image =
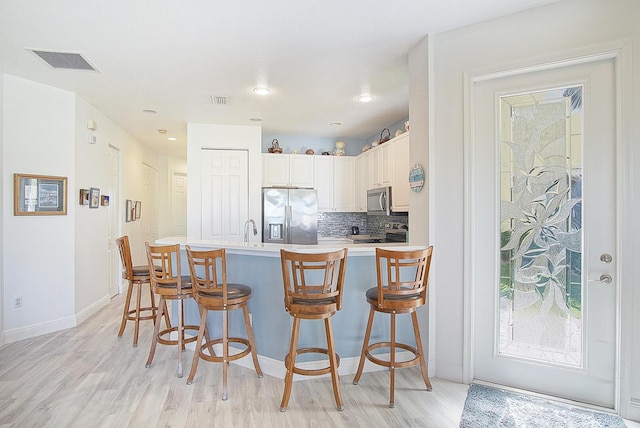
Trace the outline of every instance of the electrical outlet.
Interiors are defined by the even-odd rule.
[[[14,304],[14,308],[21,308],[22,306],[22,297],[17,297],[15,300]]]

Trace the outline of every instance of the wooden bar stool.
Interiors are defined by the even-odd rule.
[[[339,364],[339,357],[335,350],[332,327],[330,318],[341,309],[344,278],[346,265],[347,248],[337,251],[321,253],[303,253],[281,250],[281,260],[283,277],[285,310],[293,317],[293,325],[289,351],[284,360],[287,371],[285,378],[285,388],[280,408],[282,412],[286,411],[291,393],[294,373],[309,376],[331,373],[334,395],[338,410],[342,411],[344,407],[340,391],[338,370]],[[327,348],[297,348],[301,319],[324,319]],[[318,369],[306,369],[295,366],[296,355],[314,353],[327,354],[329,361],[329,366]]]
[[[118,337],[121,338],[124,332],[127,321],[134,321],[134,328],[133,347],[137,347],[139,332],[139,322],[145,320],[155,320],[157,309],[153,292],[150,285],[150,275],[148,265],[133,266],[128,236],[125,235],[115,240],[119,250],[123,270],[121,275],[129,283]],[[146,307],[141,307],[141,300],[142,288],[145,284],[149,286],[150,302],[150,306]],[[135,308],[131,309],[131,300],[134,288],[136,288],[136,304]],[[168,327],[171,325],[167,314],[165,314],[165,321]]]
[[[194,292],[194,297],[198,305],[201,316],[196,348],[187,384],[191,384],[194,378],[200,358],[212,362],[221,362],[223,370],[223,387],[222,400],[227,400],[227,369],[229,362],[237,360],[251,353],[255,370],[260,379],[263,375],[258,360],[248,309],[248,302],[251,297],[251,288],[245,285],[227,283],[226,266],[226,249],[221,249],[202,251],[193,251],[187,244],[186,249]],[[228,336],[228,312],[235,309],[242,309],[248,339]],[[207,315],[209,310],[214,311],[222,311],[222,338],[211,340],[207,333]],[[229,353],[229,343],[238,343],[245,346],[243,350],[231,355]],[[216,344],[222,344],[222,356],[216,356],[212,346]],[[201,342],[204,336],[205,342]]]
[[[365,357],[373,363],[390,368],[390,400],[389,407],[394,407],[394,391],[395,369],[413,366],[419,363],[424,381],[428,391],[432,390],[424,357],[424,353],[420,336],[416,309],[427,302],[427,283],[433,247],[429,247],[425,250],[409,251],[398,251],[376,248],[377,287],[371,288],[366,291],[366,300],[371,305],[366,331],[357,372],[352,383],[357,385],[363,371]],[[369,343],[375,311],[391,314],[390,342]],[[396,314],[405,314],[410,313],[412,318],[416,347],[396,342],[395,333]],[[411,352],[415,355],[411,360],[398,362],[395,355],[397,347]],[[379,348],[390,348],[390,355],[389,360],[384,360],[370,352]]]
[[[181,276],[180,245],[151,245],[145,242],[147,256],[150,273],[151,284],[155,293],[160,297],[152,341],[146,367],[150,368],[155,352],[157,344],[178,345],[178,378],[183,376],[182,354],[186,344],[197,340],[195,333],[200,326],[184,325],[184,300],[193,297],[191,280],[189,276]],[[177,326],[173,327],[169,326],[160,332],[160,321],[166,312],[166,300],[174,300],[179,302],[178,307]],[[185,330],[194,330],[194,335],[189,338],[185,338]],[[171,332],[177,332],[177,339],[170,339]]]

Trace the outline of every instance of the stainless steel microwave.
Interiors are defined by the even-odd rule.
[[[390,207],[391,207],[391,187],[383,187],[381,188],[371,189],[367,191],[367,215],[390,215],[391,213]]]

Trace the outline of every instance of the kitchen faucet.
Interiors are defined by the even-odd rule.
[[[248,244],[248,225],[251,223],[253,226],[253,235],[257,235],[257,228],[255,223],[253,219],[250,219],[246,221],[244,227],[244,243],[245,245]]]

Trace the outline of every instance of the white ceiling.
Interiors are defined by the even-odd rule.
[[[186,157],[186,122],[244,125],[261,124],[266,134],[354,138],[368,138],[383,128],[408,116],[407,58],[409,49],[425,36],[552,2],[557,0],[404,0],[389,2],[374,0],[225,0],[67,0],[53,1],[31,0],[0,0],[0,71],[75,92],[143,142],[163,154]],[[35,49],[82,53],[100,72],[54,70],[27,49]],[[364,105],[355,100],[363,87],[369,87],[375,100]],[[272,93],[265,97],[256,96],[251,90],[259,84],[268,84]],[[227,96],[228,105],[213,105],[210,96]],[[157,114],[142,113],[143,108],[155,110]],[[167,129],[167,135],[159,135],[157,129]],[[169,136],[178,137],[176,142],[166,141]],[[330,122],[342,122],[341,126],[330,126]],[[250,118],[261,118],[262,122],[251,122]]]

